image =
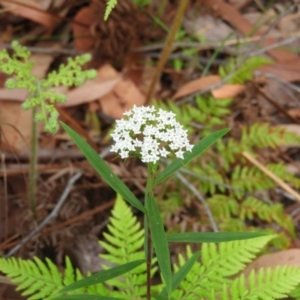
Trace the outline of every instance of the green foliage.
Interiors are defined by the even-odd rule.
[[[224,284],[222,292],[221,300],[225,300],[246,299],[279,299],[287,297],[290,292],[294,290],[299,283],[300,277],[300,270],[298,267],[284,266],[278,266],[274,269],[260,269],[256,274],[253,270],[247,279],[243,274],[236,279],[229,285]]]
[[[58,294],[59,290],[68,285],[82,278],[81,273],[73,268],[68,257],[66,257],[66,266],[64,274],[61,274],[57,267],[50,259],[46,258],[46,262],[41,261],[38,257],[34,257],[33,260],[24,260],[20,258],[10,258],[8,259],[0,258],[0,271],[4,273],[10,280],[18,285],[17,290],[24,290],[21,295],[27,296],[29,300],[43,299],[44,300],[49,299]],[[99,293],[104,290],[102,285],[98,284],[88,289],[87,292],[91,293],[95,292]],[[86,290],[82,290],[83,293]]]
[[[258,150],[275,150],[284,145],[299,144],[300,138],[280,127],[274,127],[265,123],[254,123],[253,125],[243,126],[240,131],[235,131],[235,137],[229,137],[217,141],[214,150],[210,149],[206,153],[189,164],[185,168],[180,170],[198,190],[208,195],[209,206],[220,229],[227,231],[241,231],[272,227],[276,224],[277,231],[282,232],[277,239],[272,241],[274,247],[285,248],[289,246],[291,239],[295,234],[292,219],[283,212],[282,204],[274,204],[266,195],[276,188],[276,184],[256,167],[248,163],[241,154],[244,150],[255,156]],[[205,136],[216,126],[226,126],[226,118],[230,113],[229,105],[233,103],[231,99],[221,100],[215,99],[211,96],[202,96],[195,99],[195,103],[178,106],[172,101],[163,102],[159,101],[156,105],[165,109],[169,109],[175,113],[179,122],[183,123],[191,134]],[[300,179],[296,176],[287,172],[284,163],[266,163],[266,167],[284,181],[298,189],[300,185]],[[173,216],[183,201],[187,197],[181,184],[176,182],[174,186],[169,180],[168,184],[172,186]],[[171,201],[168,196],[172,191],[165,185],[159,204],[162,214],[172,218],[172,212],[162,203]],[[200,219],[200,223],[208,223],[205,219]],[[260,195],[265,195],[262,200]],[[191,199],[190,192],[188,198]]]
[[[105,12],[104,16],[104,20],[107,20],[110,14],[114,8],[117,4],[118,0],[108,0],[107,3]]]
[[[256,299],[280,299],[293,290],[300,281],[300,269],[295,267],[278,267],[274,270],[259,270],[256,274],[252,272],[249,278],[245,279],[244,275],[237,275],[250,263],[262,249],[275,236],[269,235],[252,239],[220,243],[219,245],[212,243],[202,243],[200,262],[197,253],[193,254],[189,246],[187,250],[187,260],[181,253],[178,257],[178,264],[174,264],[174,273],[179,274],[178,270],[182,267],[187,265],[187,261],[193,256],[193,263],[185,269],[190,270],[182,281],[178,280],[177,288],[173,292],[171,298],[180,300],[217,299],[249,300]],[[67,257],[64,275],[59,272],[57,267],[48,259],[44,262],[35,257],[32,262],[21,259],[9,258],[11,259],[0,259],[0,271],[5,273],[12,281],[18,284],[18,290],[24,289],[23,295],[30,295],[28,299],[49,299],[59,295],[59,290],[68,285],[82,279],[81,273],[73,268]],[[127,262],[144,257],[144,253],[141,249],[143,244],[144,232],[136,218],[123,199],[118,197],[110,218],[109,233],[104,234],[106,241],[99,242],[108,253],[101,255],[107,262],[104,268],[109,269],[108,265],[121,265]],[[129,273],[101,284],[94,285],[87,288],[80,288],[67,294],[75,296],[70,299],[85,299],[85,295],[110,299],[114,298],[125,299],[146,299],[145,284],[146,280],[145,273],[145,266],[141,265]],[[160,285],[152,286],[153,292],[157,294],[162,290]],[[152,276],[158,268],[152,267]],[[63,295],[58,299],[64,299]]]
[[[91,164],[109,186],[113,189],[125,199],[132,205],[141,211],[145,213],[145,208],[143,205],[131,191],[123,182],[122,180],[118,178],[108,166],[105,162],[91,146],[77,133],[68,126],[61,122],[62,126],[70,136]]]
[[[288,215],[284,213],[283,208],[281,204],[273,204],[269,199],[268,203],[264,202],[261,200],[252,196],[246,197],[243,201],[239,201],[234,197],[229,197],[225,195],[219,194],[215,194],[207,200],[208,204],[214,215],[217,220],[221,221],[225,221],[229,219],[233,216],[244,222],[245,221],[251,221],[257,218],[265,222],[266,223],[270,223],[274,222],[282,228],[286,230],[289,234],[294,235],[295,233],[292,219]]]
[[[45,121],[45,131],[52,132],[56,132],[58,129],[58,113],[54,106],[55,103],[61,103],[66,101],[66,96],[50,89],[61,85],[67,87],[74,86],[78,86],[83,84],[85,80],[94,78],[96,75],[96,71],[92,70],[82,70],[82,66],[91,59],[91,55],[87,54],[73,58],[69,58],[66,65],[60,65],[59,70],[49,73],[46,79],[41,80],[36,76],[31,73],[34,63],[29,60],[31,54],[26,47],[22,46],[15,40],[12,45],[14,52],[11,57],[6,50],[0,51],[0,71],[6,74],[14,76],[6,81],[6,87],[10,89],[19,88],[28,90],[29,96],[22,105],[23,109],[28,110],[36,107],[40,107],[40,111],[35,114],[36,121]]]
[[[152,0],[133,0],[133,2],[137,4],[139,7],[143,7],[151,3]]]
[[[188,103],[179,107],[172,101],[162,102],[164,101],[157,101],[153,104],[158,108],[166,110],[170,110],[176,114],[178,120],[182,125],[186,127],[191,135],[200,130],[198,129],[203,129],[203,134],[207,135],[211,133],[211,129],[215,126],[223,126],[227,123],[223,116],[229,115],[232,111],[228,108],[232,102],[232,99],[227,99],[217,100],[210,96],[206,97],[200,96],[196,96],[194,105]]]
[[[247,126],[243,126],[241,130],[241,134],[238,141],[233,138],[229,138],[226,142],[219,140],[217,143],[217,148],[218,152],[222,154],[222,158],[224,165],[225,170],[229,171],[232,163],[236,163],[236,159],[239,154],[244,151],[255,152],[256,149],[261,149],[268,148],[275,149],[280,146],[287,145],[300,142],[300,138],[294,134],[280,127],[273,127],[269,124],[265,123],[254,123],[253,125]],[[282,167],[277,166],[281,170],[280,172],[282,176],[288,176],[289,180],[293,180],[292,177],[287,174],[283,175]],[[276,169],[277,167],[274,167],[274,171]]]
[[[239,61],[232,58],[230,60],[228,64],[224,66],[220,66],[219,69],[219,73],[222,78],[226,77],[229,74],[234,73],[233,77],[229,80],[229,83],[243,84],[245,82],[252,79],[253,77],[253,71],[254,71],[259,67],[267,64],[271,64],[272,62],[271,60],[264,57],[250,57],[247,59],[239,66]]]
[[[110,225],[107,226],[109,233],[104,233],[105,241],[99,241],[100,245],[108,252],[100,256],[108,262],[108,264],[103,266],[104,269],[109,269],[108,265],[114,264],[116,266],[135,260],[142,259],[146,256],[142,249],[144,242],[144,237],[145,233],[137,219],[133,214],[131,210],[122,198],[118,196],[110,218]],[[109,280],[105,283],[113,288],[117,288],[118,290],[111,291],[110,295],[116,297],[120,297],[123,299],[142,299],[146,294],[146,264],[142,265],[121,277]],[[151,272],[153,276],[157,269],[154,265],[156,260],[152,259],[153,266]]]
[[[216,244],[208,243],[202,244],[201,257],[201,262],[197,262],[192,268],[185,279],[180,285],[178,289],[172,293],[172,299],[188,300],[205,299],[229,299],[233,300],[238,299],[277,299],[284,298],[286,294],[292,291],[300,281],[300,269],[297,267],[287,267],[285,266],[277,267],[273,270],[267,269],[268,270],[261,269],[256,273],[252,272],[246,280],[244,274],[238,275],[234,280],[232,277],[244,269],[246,264],[250,262],[273,236],[266,236],[248,240],[229,242],[219,244],[219,248]],[[182,255],[179,255],[179,264],[175,266],[175,270],[184,264],[186,260]],[[187,249],[187,256],[191,257],[192,253],[189,247]]]

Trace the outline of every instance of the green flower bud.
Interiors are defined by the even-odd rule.
[[[92,69],[93,70],[89,70],[85,71],[85,74],[88,79],[93,79],[97,77],[97,71]]]
[[[61,94],[57,94],[56,96],[55,94],[55,98],[56,102],[63,103],[67,101],[67,97],[65,95]]]
[[[35,115],[35,119],[38,123],[38,121],[43,121],[44,119],[44,115],[41,113],[36,113]]]
[[[44,128],[46,132],[53,133],[54,133],[58,130],[59,126],[57,121],[55,120],[53,120],[49,119],[49,121],[45,126],[45,128]]]
[[[15,39],[14,41],[12,41],[11,45],[14,50],[16,51],[17,48],[18,50],[19,44]]]
[[[87,53],[88,54],[86,54],[79,56],[81,60],[82,64],[86,63],[90,61],[92,57],[91,55]]]
[[[27,100],[22,104],[22,108],[25,110],[31,109],[32,107],[32,106],[29,100]]]
[[[16,83],[15,79],[11,78],[10,77],[7,81],[6,79],[5,85],[8,89],[12,89],[16,88]]]
[[[76,77],[78,78],[74,78],[74,84],[75,86],[79,86],[83,84],[85,80],[83,77]]]

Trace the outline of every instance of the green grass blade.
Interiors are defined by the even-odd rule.
[[[201,140],[196,144],[194,146],[191,152],[185,152],[184,157],[184,159],[177,159],[175,160],[162,171],[154,181],[154,186],[156,186],[164,180],[183,166],[202,153],[220,138],[226,134],[230,129],[226,128],[215,132],[206,137]]]
[[[131,262],[106,270],[100,272],[92,275],[86,278],[80,280],[74,283],[63,288],[60,292],[65,292],[73,290],[80,288],[86,287],[100,283],[116,277],[128,272],[145,262],[145,260],[137,260],[132,262]]]
[[[119,194],[128,202],[133,206],[141,211],[145,213],[145,209],[143,205],[135,196],[123,182],[117,177],[100,156],[99,156],[95,150],[91,148],[89,144],[78,134],[68,126],[61,122],[61,125],[70,136],[74,142],[97,172],[98,172],[109,186]]]
[[[183,279],[184,279],[191,269],[196,261],[197,261],[200,255],[200,251],[198,251],[192,255],[178,271],[173,277],[172,284],[172,291],[174,291],[179,285]],[[159,296],[159,297],[163,297],[167,296],[167,292],[165,287]]]
[[[170,295],[172,288],[172,277],[171,268],[170,255],[166,236],[160,214],[154,198],[149,196],[148,203],[148,207],[147,205],[148,213],[149,225],[151,233],[153,244],[157,258],[161,273],[165,283],[168,294]]]
[[[188,233],[178,233],[167,235],[167,238],[168,242],[178,242],[201,243],[212,243],[225,242],[237,240],[241,240],[254,238],[268,235],[268,234],[260,232],[203,232],[197,233],[199,232],[192,232]]]

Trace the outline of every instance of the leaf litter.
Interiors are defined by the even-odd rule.
[[[120,1],[108,22],[103,22],[104,1],[40,1],[7,1],[1,0],[0,47],[8,47],[12,39],[20,39],[33,50],[37,75],[42,77],[54,69],[70,55],[86,52],[92,53],[93,60],[87,67],[98,70],[98,77],[77,88],[61,89],[68,96],[68,102],[59,108],[61,116],[92,144],[93,148],[104,155],[116,174],[124,180],[136,195],[143,196],[146,177],[146,167],[134,158],[124,163],[104,151],[109,144],[108,132],[114,121],[134,105],[145,104],[145,95],[168,31],[148,16],[157,15],[166,29],[171,23],[177,6],[169,0],[161,13],[157,9],[156,2],[143,9],[131,1]],[[196,0],[189,3],[183,23],[183,41],[176,42],[155,92],[155,98],[164,103],[170,98],[176,105],[182,101],[190,101],[204,93],[211,93],[215,99],[234,98],[231,113],[225,120],[233,129],[231,135],[239,138],[242,125],[267,122],[275,127],[281,127],[299,133],[299,57],[295,50],[299,45],[297,12],[295,7],[276,0],[268,9],[259,6],[257,1],[246,1]],[[47,256],[62,266],[64,254],[70,255],[75,265],[85,272],[89,270],[98,271],[101,263],[98,259],[98,253],[102,251],[97,242],[102,235],[115,195],[83,159],[62,130],[52,137],[39,130],[39,139],[37,191],[37,217],[36,222],[30,211],[27,197],[31,126],[30,113],[20,110],[20,103],[25,100],[26,94],[21,90],[7,90],[4,86],[5,78],[1,77],[0,88],[1,156],[0,189],[0,206],[8,208],[0,213],[0,254],[6,254],[31,232],[55,209],[57,202],[72,176],[78,172],[82,172],[81,177],[73,184],[68,197],[55,218],[18,250],[16,254],[23,257]],[[183,202],[179,207],[165,216],[166,226],[174,230],[211,230],[200,204],[194,205],[192,195],[180,191]],[[238,60],[256,54],[273,59],[272,64],[262,66],[255,70],[253,78],[242,84],[230,84],[218,75],[218,67],[227,64],[232,57]],[[271,161],[282,162],[294,173],[299,174],[299,144],[292,143],[278,150],[267,153],[260,152],[258,157],[267,162]],[[291,250],[287,250],[262,258],[258,265],[269,266],[276,260],[288,261],[293,265],[298,265],[297,261],[289,258],[297,256]],[[8,284],[0,288],[0,297],[4,299],[22,299]],[[299,213],[290,214],[291,200],[275,194],[274,201],[281,201],[294,220],[298,220]],[[175,182],[169,182],[168,195],[176,191]],[[184,62],[181,69],[175,67],[177,56]],[[297,238],[291,238],[292,243],[289,247],[300,244]],[[299,211],[299,203],[292,202],[294,212]],[[203,76],[203,68],[209,63],[208,73]],[[174,246],[174,252],[182,251],[181,247]],[[187,54],[188,50],[194,50],[194,56]],[[247,268],[256,269],[258,262]],[[89,115],[94,122],[87,121]],[[149,45],[157,48],[149,49]]]

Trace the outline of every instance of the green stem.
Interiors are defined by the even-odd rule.
[[[36,170],[37,160],[37,142],[38,138],[37,133],[37,124],[35,120],[35,116],[37,108],[35,106],[32,110],[32,126],[31,147],[30,163],[29,180],[29,199],[30,207],[34,217],[35,220],[36,216],[36,182],[37,174]]]
[[[146,261],[146,275],[147,279],[146,283],[147,289],[147,300],[151,300],[151,275],[152,253],[152,243],[151,234],[148,217],[149,216],[145,215],[145,245],[144,245]],[[150,162],[150,164],[148,164],[148,176],[146,188],[145,203],[146,210],[148,211],[148,205],[149,199],[154,198],[149,196],[153,196],[153,187],[154,177],[153,166]]]
[[[35,105],[32,110],[32,126],[31,149],[30,163],[29,182],[29,201],[31,210],[33,214],[34,219],[36,219],[36,187],[37,181],[36,183],[37,177],[37,158],[38,138],[37,125],[36,118],[37,108]],[[40,82],[37,78],[36,81],[36,85],[37,89],[34,96],[40,98],[40,103],[45,122],[47,125],[47,121],[46,110],[44,100],[42,96],[42,92]]]

